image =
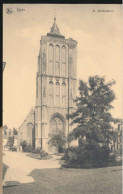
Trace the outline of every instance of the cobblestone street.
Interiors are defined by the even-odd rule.
[[[29,157],[24,153],[12,152],[6,151],[3,156],[4,178],[3,182],[4,186],[3,190],[3,194],[61,194],[122,194],[122,166],[102,168],[92,169],[61,169],[59,162],[59,157],[53,156],[53,158],[48,160],[37,160]]]

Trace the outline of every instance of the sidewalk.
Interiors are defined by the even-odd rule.
[[[3,186],[13,184],[13,182],[20,183],[29,183],[34,182],[34,180],[29,174],[35,169],[59,168],[60,167],[59,160],[59,156],[53,155],[53,157],[52,159],[44,160],[38,160],[31,158],[25,155],[28,153],[14,152],[6,151],[4,156],[3,154],[3,162],[7,167],[5,175],[3,182]]]

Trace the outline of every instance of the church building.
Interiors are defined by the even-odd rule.
[[[32,128],[28,127],[31,122],[30,119],[25,121],[25,126],[23,130],[23,125],[21,125],[21,129],[22,133],[31,134],[31,138],[32,144],[35,144],[35,148],[40,147],[47,152],[57,152],[56,148],[49,145],[48,142],[51,137],[51,134],[58,130],[63,130],[66,136],[72,129],[72,125],[71,127],[70,122],[66,117],[66,115],[72,112],[75,108],[75,104],[72,100],[76,98],[77,86],[77,42],[71,38],[65,39],[65,36],[61,34],[58,27],[56,23],[56,19],[54,16],[54,21],[52,26],[50,32],[45,35],[41,36],[39,53],[38,60],[38,67],[36,79],[36,103],[35,108],[30,117],[27,118],[32,118],[33,114]],[[27,130],[32,130],[32,132],[23,132]],[[28,135],[25,135],[25,140],[30,138],[26,137]],[[26,130],[26,125],[28,126]]]

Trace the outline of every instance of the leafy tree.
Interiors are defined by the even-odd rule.
[[[63,146],[65,145],[66,141],[66,137],[63,131],[61,130],[59,130],[54,133],[49,135],[51,135],[51,138],[48,143],[49,144],[52,146],[53,146],[57,147],[58,151],[58,152],[62,152]]]
[[[4,134],[5,135],[7,135],[7,129],[8,129],[7,125],[5,125],[3,126]]]
[[[17,129],[13,128],[13,135],[17,135],[18,134]]]
[[[75,128],[68,136],[68,140],[71,141],[77,139],[78,141],[78,146],[68,148],[65,153],[64,158],[66,167],[86,168],[95,167],[100,167],[107,166],[115,161],[115,155],[110,155],[109,143],[117,136],[113,131],[113,124],[118,122],[121,120],[113,118],[110,111],[113,107],[112,104],[113,100],[115,100],[116,96],[111,87],[116,83],[113,80],[107,83],[106,84],[105,77],[94,76],[90,76],[87,82],[80,80],[79,87],[79,96],[75,100],[77,109],[71,114],[67,117],[72,120],[71,124],[74,124]]]
[[[115,99],[116,97],[114,91],[110,88],[116,83],[113,80],[107,83],[106,84],[105,77],[93,76],[92,78],[91,75],[88,79],[88,83],[81,80],[80,79],[79,88],[79,93],[80,95],[75,100],[77,108],[76,111],[69,115],[68,114],[68,118],[72,119],[72,123],[70,124],[75,124],[76,127],[74,129],[69,135],[68,137],[69,141],[76,139],[80,140],[79,141],[79,146],[80,146],[84,143],[83,138],[86,137],[86,143],[91,144],[89,145],[98,144],[107,145],[109,144],[111,139],[112,139],[113,133],[112,128],[113,130],[113,125],[111,124],[119,122],[119,119],[116,119],[111,115],[110,110],[113,108],[112,103]]]
[[[9,136],[7,141],[7,145],[8,145],[11,150],[14,144],[14,136]]]
[[[3,128],[5,130],[9,129],[8,128],[7,125],[4,125]]]

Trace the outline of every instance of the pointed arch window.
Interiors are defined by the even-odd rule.
[[[64,131],[64,124],[60,117],[57,116],[51,120],[50,123],[50,129],[49,136],[50,136],[54,133],[58,132],[59,131]]]
[[[56,45],[55,50],[55,69],[56,73],[55,71],[56,76],[59,76],[60,74],[60,49],[59,45]]]
[[[70,49],[69,52],[70,53],[69,58],[69,75],[72,76],[74,71],[73,60],[73,49]]]
[[[56,87],[55,92],[56,96],[55,94],[56,99],[55,100],[57,108],[60,104],[60,84],[58,83],[56,83]]]
[[[54,59],[53,61],[54,56],[53,58],[54,50],[53,45],[51,43],[49,46],[49,74],[52,75],[53,75],[54,71],[54,67],[53,63]]]
[[[62,46],[62,63],[65,63],[66,61],[66,51],[65,46]]]
[[[62,106],[65,106],[66,104],[66,84],[62,84]]]
[[[28,123],[27,126],[27,142],[31,144],[32,144],[32,136],[33,128],[33,124],[32,123]]]
[[[53,95],[54,93],[54,87],[53,82],[50,82],[49,85],[49,103],[52,107],[54,103]]]
[[[61,72],[62,76],[66,76],[66,50],[65,46],[62,46],[62,52],[61,50],[62,54],[61,52],[62,59],[62,63]]]

